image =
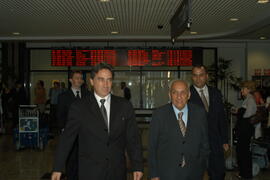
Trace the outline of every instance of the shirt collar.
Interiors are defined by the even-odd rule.
[[[182,113],[187,114],[188,110],[187,104],[184,106],[185,107],[180,110],[174,105],[172,103],[173,108],[177,115],[179,112],[184,112]]]
[[[81,88],[77,88],[71,87],[72,91],[76,92],[77,91],[81,91]]]
[[[110,93],[106,96],[103,98],[99,96],[94,92],[94,95],[98,103],[100,103],[101,98],[102,99],[105,99],[105,103],[109,102],[111,97],[111,94]]]
[[[201,89],[202,90],[205,92],[208,88],[206,84],[203,88],[199,88],[194,85],[193,86],[199,93]]]

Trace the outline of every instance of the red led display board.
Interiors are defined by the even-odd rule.
[[[195,55],[193,54],[195,53],[193,49],[174,49],[170,50],[166,49],[109,49],[84,50],[64,49],[55,49],[51,51],[51,66],[93,66],[98,63],[105,62],[114,66],[193,66],[194,62],[199,60],[194,59]]]

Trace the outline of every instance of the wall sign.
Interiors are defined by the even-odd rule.
[[[199,51],[198,49],[194,50],[195,49],[94,49],[88,50],[76,49],[52,49],[51,52],[51,66],[93,66],[98,63],[103,62],[109,63],[114,66],[192,66],[195,62],[200,63],[202,58],[193,58],[199,56],[194,53]]]

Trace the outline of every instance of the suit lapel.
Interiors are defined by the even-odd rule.
[[[190,132],[192,127],[193,121],[194,117],[193,119],[193,113],[190,112],[192,111],[190,105],[188,104],[187,103],[188,107],[188,119],[186,129],[186,138],[189,134],[189,130]]]
[[[71,99],[75,99],[75,96],[72,90],[70,89],[69,88],[68,92],[70,96],[71,97],[73,98]]]
[[[196,89],[195,89],[193,85],[192,85],[190,89],[191,91],[192,97],[194,101],[199,102],[203,107],[203,103],[199,94]]]
[[[208,88],[209,102],[209,106],[208,104],[209,108],[209,112],[211,108],[212,103],[213,105],[212,99],[213,101],[213,92],[211,87],[207,86]]]
[[[110,135],[111,137],[114,133],[117,127],[117,122],[118,124],[116,115],[117,113],[115,112],[119,111],[119,103],[117,103],[117,100],[115,96],[113,95],[111,95],[110,113]]]
[[[89,117],[91,122],[89,123],[93,123],[93,127],[95,127],[97,128],[95,132],[100,133],[100,135],[104,137],[104,135],[108,135],[107,131],[106,133],[106,128],[107,128],[102,115],[99,107],[95,97],[93,96],[95,95],[88,95],[90,96],[86,97],[88,100],[88,104],[90,108],[90,113]]]

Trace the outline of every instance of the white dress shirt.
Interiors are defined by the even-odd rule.
[[[105,101],[104,105],[106,109],[108,121],[108,126],[110,126],[110,112],[111,98],[111,94],[108,94],[106,97],[102,98],[99,96],[94,92],[94,95],[96,99],[100,109],[101,105],[100,99],[101,101],[101,99],[105,99]]]
[[[201,98],[201,90],[203,90],[204,95],[206,98],[208,105],[209,107],[209,93],[207,85],[206,84],[203,88],[199,88],[194,85],[193,85],[196,90]]]
[[[80,89],[76,89],[71,87],[71,89],[73,93],[75,96],[76,98],[77,94],[77,91],[79,91],[79,97],[81,98],[82,97],[81,93],[81,89],[79,88]]]

